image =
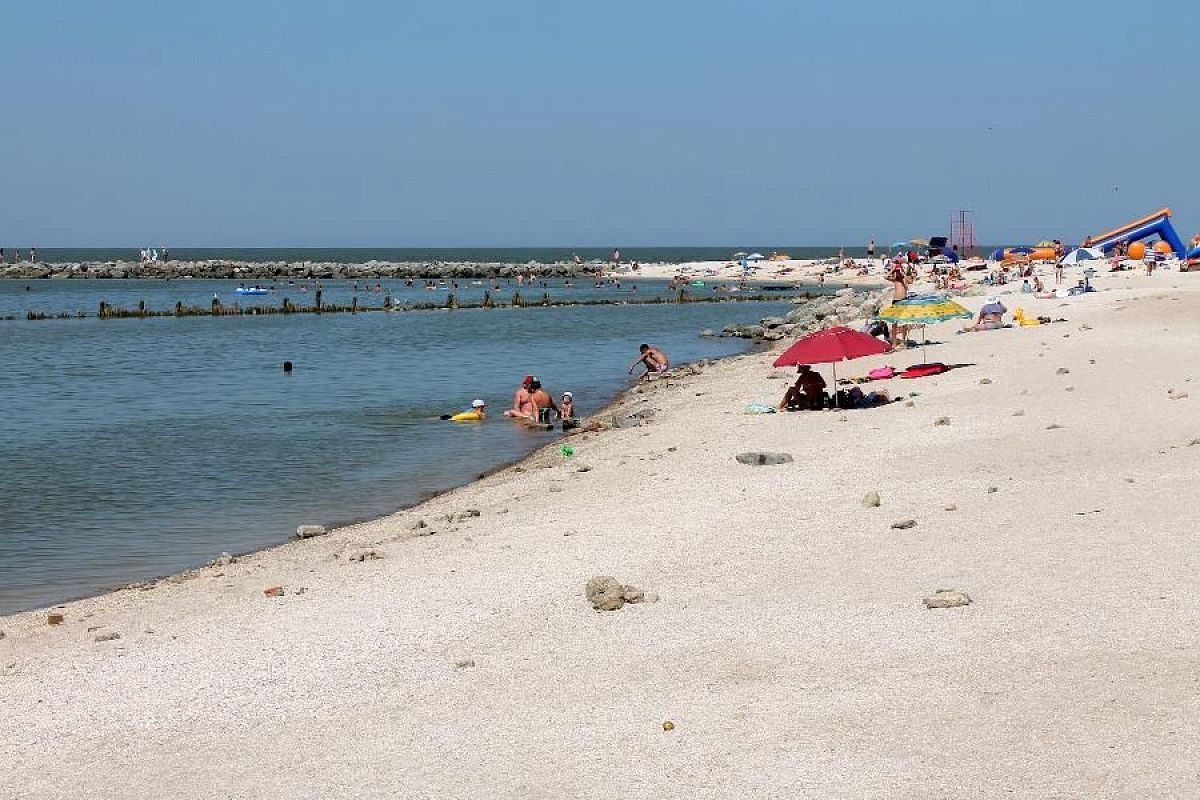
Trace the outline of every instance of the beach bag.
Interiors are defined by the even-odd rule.
[[[874,380],[880,380],[889,379],[895,376],[896,372],[894,368],[890,366],[884,366],[873,369],[868,372],[868,377]]]

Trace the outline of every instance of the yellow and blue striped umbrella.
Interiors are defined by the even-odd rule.
[[[888,323],[917,325],[934,324],[958,318],[973,318],[973,313],[944,295],[936,294],[928,294],[907,297],[882,309],[874,318]]]

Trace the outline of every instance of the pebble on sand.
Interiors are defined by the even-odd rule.
[[[284,588],[281,586],[272,586],[263,590],[264,595],[268,597],[279,597],[284,595]]]
[[[627,603],[633,604],[645,602],[657,602],[657,595],[647,595],[638,587],[631,585],[622,585],[618,580],[611,576],[595,576],[586,583],[585,594],[595,610],[600,611],[612,611],[620,609]]]
[[[472,668],[476,666],[475,660],[471,657],[462,657],[455,660],[455,669],[461,669]]]
[[[674,722],[667,720],[662,723],[663,730],[669,732],[675,728]]]
[[[625,604],[624,593],[624,587],[613,576],[595,576],[588,581],[585,587],[585,593],[588,600],[596,611],[612,611],[619,610]]]
[[[296,530],[296,537],[300,539],[306,539],[326,535],[329,531],[322,525],[309,524],[298,526]]]
[[[933,595],[923,598],[923,604],[927,609],[950,608],[965,606],[971,604],[972,600],[966,593],[958,590],[938,589]]]
[[[1062,375],[1069,374],[1070,370],[1065,367],[1059,367],[1056,371],[1056,375]]]
[[[936,426],[945,426],[951,424],[951,418],[947,416],[943,416],[935,419],[933,424]]]
[[[47,624],[52,626],[61,625],[65,620],[65,616],[61,613],[53,612],[48,614],[47,619]]]
[[[916,520],[910,518],[893,522],[890,527],[893,529],[909,529],[915,527],[917,524]]]
[[[365,548],[356,551],[349,556],[349,560],[353,562],[363,562],[369,560],[376,560],[381,558],[381,556],[375,549]]]
[[[107,633],[103,633],[97,634],[94,638],[94,642],[104,642],[118,640],[122,637],[118,632],[109,632]]]
[[[879,507],[881,504],[881,499],[879,493],[875,491],[869,491],[862,499],[862,504],[869,508]]]

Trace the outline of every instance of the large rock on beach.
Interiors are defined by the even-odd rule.
[[[326,535],[328,532],[324,526],[312,524],[298,526],[296,530],[296,537],[300,539],[306,539]]]
[[[947,589],[939,589],[933,595],[923,598],[923,604],[928,609],[938,609],[959,607],[971,604],[972,600],[965,592]]]
[[[791,454],[779,452],[766,452],[752,451],[737,454],[735,458],[739,463],[758,466],[769,465],[777,465],[794,462]]]

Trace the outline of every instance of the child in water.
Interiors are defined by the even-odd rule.
[[[567,430],[578,427],[579,423],[575,416],[573,397],[573,393],[569,391],[564,391],[559,407],[559,415],[562,422],[562,429]]]

